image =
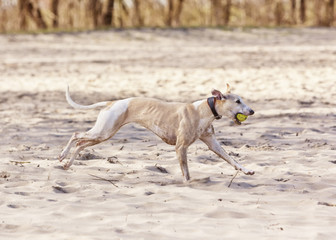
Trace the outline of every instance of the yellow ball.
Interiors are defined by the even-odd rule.
[[[241,122],[245,121],[246,120],[248,116],[240,113],[239,112],[236,116],[237,119]]]

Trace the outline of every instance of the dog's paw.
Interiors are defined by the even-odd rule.
[[[236,168],[236,169],[241,171],[246,175],[253,175],[256,173],[254,171],[246,169],[243,167],[239,168]]]
[[[255,172],[251,170],[248,170],[244,172],[246,175],[254,175],[255,173]]]
[[[68,170],[70,167],[69,163],[65,163],[67,164],[64,164],[63,168],[64,170]]]
[[[66,154],[62,152],[58,157],[58,159],[61,163],[66,157]]]

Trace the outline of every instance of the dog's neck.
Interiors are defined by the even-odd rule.
[[[216,98],[214,97],[209,97],[207,100],[208,105],[214,116],[216,120],[218,120],[222,118],[222,116],[218,114],[218,113],[215,107],[216,103]]]
[[[207,99],[202,99],[204,100],[200,100],[193,103],[194,107],[195,107],[199,114],[201,119],[205,120],[205,122],[209,122],[210,125],[215,119],[215,117],[210,108],[208,104]]]

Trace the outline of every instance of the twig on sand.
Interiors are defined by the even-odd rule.
[[[111,180],[101,177],[91,174],[88,174],[91,176],[97,178],[94,180],[101,180],[109,182],[116,187],[119,188],[115,183],[112,182],[116,180]]]
[[[330,207],[336,207],[336,204],[334,204],[326,202],[318,202],[318,205],[322,205]]]
[[[21,164],[19,165],[23,166],[23,164],[30,163],[32,162],[26,161],[10,161],[10,162],[15,164],[16,165]]]
[[[237,176],[239,172],[238,170],[231,180],[228,186],[229,189],[231,185],[236,176]]]

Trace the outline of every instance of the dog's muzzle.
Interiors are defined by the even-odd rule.
[[[254,111],[251,109],[247,115],[246,115],[242,113],[237,113],[234,118],[234,122],[238,125],[241,125],[241,122],[245,121],[247,118],[249,116],[254,114]]]

